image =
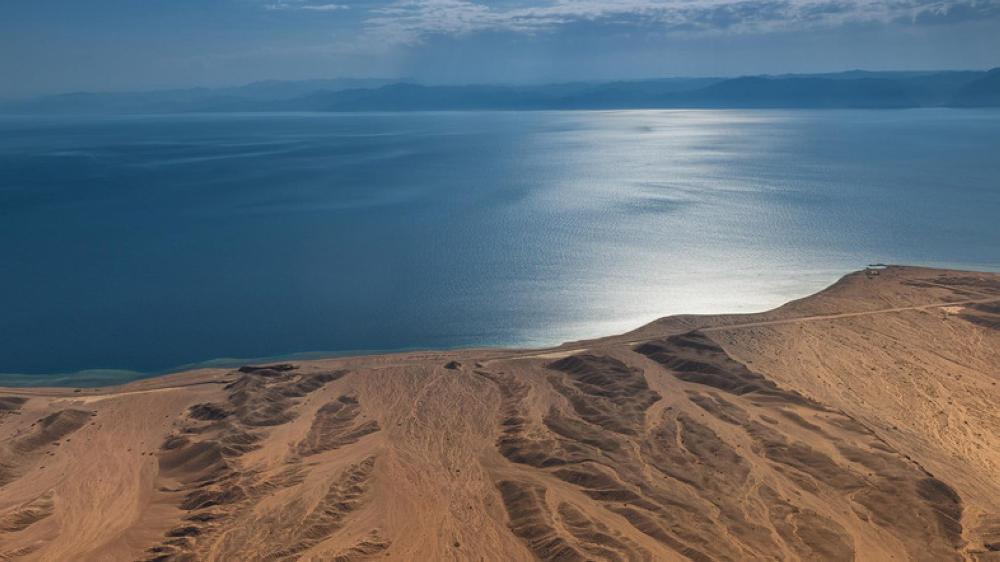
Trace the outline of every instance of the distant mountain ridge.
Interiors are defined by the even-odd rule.
[[[988,72],[983,76],[977,78],[963,85],[954,97],[954,104],[958,106],[968,107],[987,106],[1000,106],[1000,68],[995,68]]]
[[[41,97],[0,104],[0,111],[11,113],[168,113],[191,112],[343,111],[516,110],[679,108],[900,108],[923,107],[1000,107],[1000,68],[987,71],[890,72],[851,71],[825,74],[748,76],[732,78],[671,78],[625,81],[585,82],[532,85],[429,85],[384,79],[327,79],[296,81],[264,81],[231,88],[212,89],[202,88],[132,93],[76,93]]]
[[[745,77],[723,81],[679,97],[679,101],[688,102],[691,106],[768,108],[797,107],[822,108],[827,107],[891,108],[910,107],[917,105],[902,85],[892,79],[878,78],[836,79],[809,77],[770,78],[766,77]]]

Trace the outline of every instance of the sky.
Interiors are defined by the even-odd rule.
[[[862,68],[872,70],[982,69],[1000,66],[1000,0],[498,0],[4,0],[0,5],[0,98],[77,91],[120,91],[237,85],[258,80],[350,77],[406,79],[428,83],[529,83],[684,76],[714,76],[822,72]]]

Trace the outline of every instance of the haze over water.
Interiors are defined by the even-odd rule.
[[[625,331],[667,314],[758,311],[815,291],[872,261],[988,269],[1000,269],[1000,110],[813,111],[695,111],[205,115],[105,117],[1,117],[0,132],[0,372],[39,376],[0,376],[1,384],[53,381],[49,375],[91,369],[118,369],[149,373],[216,358],[253,358],[314,351],[333,352],[478,345],[537,346]],[[102,377],[78,378],[83,383],[110,380]]]

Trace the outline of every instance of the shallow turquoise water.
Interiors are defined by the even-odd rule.
[[[542,345],[621,332],[668,313],[758,311],[807,294],[872,261],[1000,270],[1000,110],[920,110],[896,111],[674,111],[208,115],[103,117],[0,117],[0,374],[0,383],[51,383],[52,375],[90,369],[125,369],[71,380],[83,384],[118,380],[221,357],[250,358],[296,353],[480,345]]]

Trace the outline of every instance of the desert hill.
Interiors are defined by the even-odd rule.
[[[345,358],[183,373],[100,389],[0,389],[0,560],[699,560],[1000,560],[1000,275],[891,266],[877,273],[855,272],[818,294],[761,314],[668,317],[623,335],[540,350],[484,349]]]

